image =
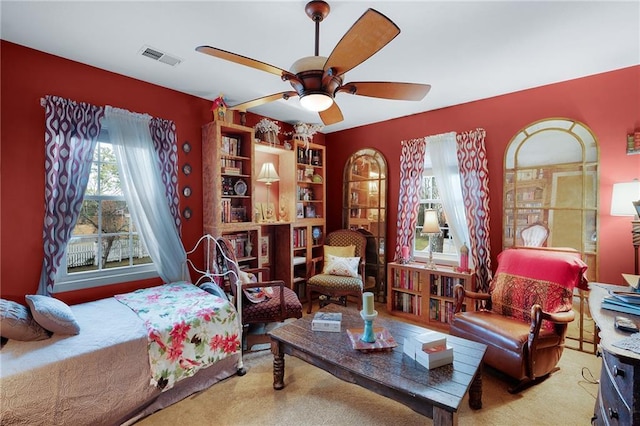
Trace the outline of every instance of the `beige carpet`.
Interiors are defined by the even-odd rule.
[[[234,376],[140,421],[139,425],[354,425],[416,425],[432,424],[431,420],[396,402],[339,379],[296,358],[285,356],[285,388],[280,391],[273,390],[272,356],[269,350],[245,353],[245,366],[248,370],[245,376]],[[599,378],[600,359],[593,355],[573,350],[565,350],[560,363],[561,369],[543,382],[516,395],[507,393],[507,385],[494,371],[486,369],[483,378],[483,408],[476,411],[470,409],[466,397],[459,411],[459,425],[585,425],[590,423],[597,392],[597,384],[590,383],[582,377],[584,368],[586,379]]]

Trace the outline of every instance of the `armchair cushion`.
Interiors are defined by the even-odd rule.
[[[575,253],[554,253],[542,250],[510,249],[502,252],[498,257],[498,268],[490,286],[492,311],[527,323],[531,322],[531,306],[538,303],[545,312],[551,313],[568,311],[572,309],[572,298],[573,288],[579,284],[581,278],[586,270],[587,266]],[[543,321],[542,328],[548,330],[553,330],[554,324],[548,321]]]
[[[309,279],[309,285],[321,285],[325,290],[356,291],[362,291],[363,285],[361,276],[352,277],[324,274],[317,274]]]
[[[323,270],[326,269],[327,265],[329,261],[328,257],[331,255],[341,257],[351,257],[355,256],[355,245],[340,246],[336,246],[324,245],[323,249],[324,259],[324,263]]]
[[[343,257],[335,256],[330,254],[326,256],[327,262],[323,271],[324,274],[343,276],[350,277],[358,277],[358,269],[360,258],[358,257]]]

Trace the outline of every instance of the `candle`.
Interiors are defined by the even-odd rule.
[[[408,260],[409,258],[409,247],[407,246],[403,246],[402,249],[402,256],[403,260]]]
[[[367,292],[363,293],[363,310],[366,315],[372,315],[374,312],[374,300],[373,298],[374,296],[372,292]]]
[[[459,266],[461,271],[465,271],[465,272],[469,270],[468,263],[469,252],[468,248],[464,242],[463,245],[460,249],[460,264]]]

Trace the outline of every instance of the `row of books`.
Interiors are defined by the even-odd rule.
[[[454,297],[454,288],[457,283],[463,284],[463,280],[453,277],[432,275],[430,285],[430,294],[439,296],[450,297]]]
[[[243,161],[226,158],[221,158],[221,173],[226,174],[238,174],[236,175],[242,174]]]
[[[394,307],[393,310],[413,314],[418,316],[422,314],[422,298],[423,297],[406,293],[397,292],[393,292],[393,298],[392,303]]]
[[[422,287],[421,276],[420,271],[400,269],[394,269],[394,275],[392,285],[394,288],[398,288],[418,291],[422,291]]]
[[[435,299],[430,299],[430,310],[429,314],[432,321],[437,321],[447,323],[451,323],[453,317],[454,311],[454,306],[453,302]]]
[[[229,234],[224,237],[229,241],[234,253],[237,258],[244,258],[246,255],[245,248],[246,250],[246,245],[248,241],[248,235],[245,233],[241,233],[237,234]]]
[[[307,246],[307,237],[306,228],[296,228],[292,230],[293,247],[296,248],[302,248]]]
[[[231,198],[222,198],[221,201],[222,206],[221,211],[221,223],[243,222],[247,221],[246,210],[245,206],[233,206]]]
[[[241,141],[238,137],[222,136],[221,143],[221,148],[223,153],[228,155],[239,156],[241,155]]]

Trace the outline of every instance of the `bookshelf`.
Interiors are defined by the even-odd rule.
[[[392,262],[387,265],[387,278],[388,286],[387,309],[390,314],[425,324],[432,327],[448,330],[453,315],[454,303],[453,290],[456,284],[462,284],[466,290],[474,291],[475,287],[474,275],[470,273],[458,272],[451,267],[439,266],[435,269],[427,269],[424,264],[417,263],[403,264]],[[463,303],[463,310],[474,308]]]
[[[220,121],[213,121],[202,126],[203,198],[203,232],[216,236],[223,236],[230,240],[241,268],[258,268],[259,258],[258,244],[260,234],[258,226],[253,222],[254,200],[254,160],[253,145],[254,133],[252,128]]]

